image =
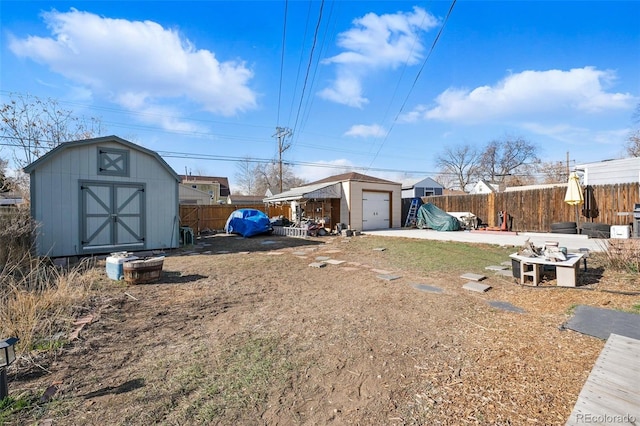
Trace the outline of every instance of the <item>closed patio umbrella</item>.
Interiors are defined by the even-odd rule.
[[[584,202],[583,194],[577,173],[572,172],[569,177],[567,189],[564,200],[567,204],[575,206],[576,220],[577,226],[579,221],[578,206]]]

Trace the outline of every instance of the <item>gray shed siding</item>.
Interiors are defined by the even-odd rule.
[[[33,218],[38,222],[37,254],[53,257],[86,254],[81,250],[80,183],[84,181],[97,182],[130,183],[142,184],[145,188],[145,200],[146,208],[144,209],[145,237],[144,249],[155,249],[177,247],[178,211],[178,183],[174,176],[151,155],[128,146],[102,138],[94,144],[82,144],[70,147],[54,155],[31,170],[31,197]],[[98,174],[98,147],[122,149],[129,151],[129,177]]]

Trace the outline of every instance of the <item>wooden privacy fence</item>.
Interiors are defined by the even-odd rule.
[[[204,230],[213,230],[218,231],[223,230],[229,216],[234,210],[248,208],[260,210],[266,213],[270,217],[283,216],[288,218],[290,209],[289,205],[272,206],[261,205],[243,205],[224,204],[220,205],[179,205],[180,226],[186,226],[191,228],[196,234],[200,234]]]
[[[498,226],[498,216],[500,211],[506,212],[513,217],[512,231],[549,232],[552,223],[561,222],[576,222],[576,208],[564,202],[566,187],[548,188],[486,194],[473,194],[423,197],[422,201],[431,203],[446,211],[455,212],[471,212],[480,218],[482,222],[492,226]],[[640,203],[640,184],[636,183],[611,185],[593,185],[593,194],[599,214],[595,219],[587,219],[582,214],[582,205],[577,208],[580,223],[589,222],[613,225],[630,225],[633,221],[634,204]]]

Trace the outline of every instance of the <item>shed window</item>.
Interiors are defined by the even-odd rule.
[[[98,147],[98,174],[101,175],[120,176],[129,177],[129,151],[120,149],[110,148]]]

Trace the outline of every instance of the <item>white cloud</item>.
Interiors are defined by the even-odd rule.
[[[618,146],[624,142],[629,133],[629,128],[606,130],[593,130],[585,127],[581,127],[564,124],[548,125],[537,123],[528,122],[521,124],[523,128],[534,133],[571,145],[582,146],[593,143],[600,145]]]
[[[54,11],[42,14],[51,33],[51,37],[28,36],[24,38],[10,36],[9,47],[13,53],[46,65],[52,70],[71,80],[72,84],[84,86],[95,94],[105,96],[125,107],[138,111],[168,101],[192,102],[211,113],[229,116],[256,107],[256,94],[248,85],[254,74],[242,61],[219,61],[213,52],[196,48],[176,30],[164,28],[155,22],[105,18],[91,13],[71,9],[65,13]]]
[[[303,165],[295,166],[295,172],[296,176],[300,176],[305,178],[309,182],[320,180],[332,176],[353,171],[354,164],[349,160],[345,159],[337,159],[330,161],[314,161],[315,166],[307,165]]]
[[[379,125],[375,124],[373,125],[355,125],[351,127],[348,131],[344,133],[345,136],[362,137],[383,137],[386,135],[386,131]]]
[[[493,86],[482,86],[472,90],[452,88],[446,90],[436,98],[436,107],[426,108],[422,105],[402,118],[407,122],[419,116],[425,119],[434,119],[455,122],[474,123],[499,119],[511,119],[533,114],[553,114],[561,112],[595,113],[608,110],[632,108],[636,100],[631,94],[610,92],[606,90],[616,78],[615,72],[599,70],[593,67],[586,67],[568,70],[528,71],[510,75]]]
[[[336,64],[336,77],[332,82],[331,86],[320,91],[319,95],[324,99],[354,107],[361,107],[368,101],[362,94],[362,79],[372,70],[388,68],[394,69],[404,64],[409,65],[415,65],[423,56],[424,46],[420,39],[422,33],[436,26],[439,21],[435,17],[419,7],[414,7],[413,12],[379,15],[370,12],[364,16],[353,21],[353,27],[338,36],[338,46],[344,49],[342,53],[324,60],[323,64]]]

